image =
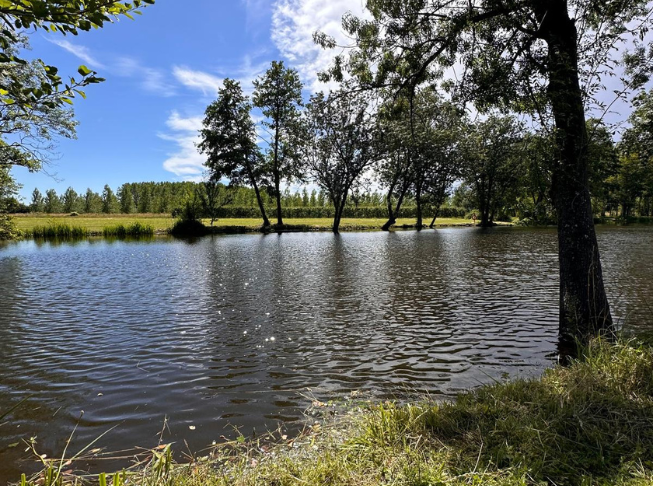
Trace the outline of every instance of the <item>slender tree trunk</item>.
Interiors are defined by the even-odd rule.
[[[282,212],[280,188],[280,179],[279,162],[278,158],[279,154],[279,110],[277,107],[277,119],[275,125],[274,150],[273,154],[274,160],[273,162],[274,166],[273,170],[274,174],[275,191],[276,195],[277,209],[277,225],[281,226],[283,225]]]
[[[333,234],[339,234],[339,227],[341,222],[342,216],[344,213],[349,192],[352,186],[353,182],[345,184],[344,190],[339,204],[334,203],[335,209],[335,214],[333,228]]]
[[[278,170],[275,169],[274,174],[275,192],[276,196],[277,214],[277,223],[280,227],[283,225],[282,212],[281,200],[280,187],[280,179]]]
[[[394,211],[392,205],[392,201],[389,192],[388,201],[388,208],[389,216],[388,220],[382,227],[382,231],[389,231],[390,227],[396,223],[396,219],[398,215],[401,208],[402,203],[409,186],[408,184],[404,183],[402,187],[401,192],[398,199]]]
[[[561,345],[573,354],[576,350],[574,343],[578,340],[583,342],[598,334],[611,334],[614,327],[604,287],[600,257],[593,220],[589,190],[586,124],[578,73],[577,32],[574,21],[569,18],[566,0],[533,0],[537,17],[541,22],[540,30],[548,48],[549,82],[548,92],[558,133],[557,138],[560,160],[554,167],[552,192],[558,219],[558,232],[560,276],[560,305],[559,328]]]
[[[256,178],[254,177],[253,172],[249,163],[247,163],[247,172],[251,183],[254,189],[257,201],[261,214],[263,221],[263,227],[266,228],[270,226],[270,223],[266,213],[260,193],[258,185],[256,182]]]
[[[432,220],[429,226],[430,229],[434,228],[436,220],[439,214],[440,207],[438,204],[438,206],[435,210],[435,212]]]
[[[423,222],[423,218],[421,200],[421,187],[418,187],[415,194],[416,202],[416,226],[418,231],[422,230]]]

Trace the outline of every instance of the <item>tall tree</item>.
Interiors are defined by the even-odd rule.
[[[83,212],[89,214],[95,213],[99,213],[102,205],[102,200],[99,194],[95,193],[89,187],[83,197]]]
[[[412,2],[397,2],[390,0],[367,0],[370,21],[347,16],[342,23],[358,45],[348,60],[339,55],[332,69],[320,79],[341,78],[347,68],[363,86],[405,88],[431,82],[447,68],[455,68],[461,74],[445,83],[456,99],[473,100],[480,109],[499,103],[542,116],[545,123],[550,119],[555,127],[557,155],[552,171],[552,195],[557,214],[560,279],[560,343],[573,345],[576,339],[585,340],[594,335],[612,331],[613,323],[604,287],[599,251],[593,221],[588,176],[587,137],[584,102],[603,87],[599,77],[611,70],[627,46],[635,44],[636,50],[627,58],[633,75],[629,87],[646,80],[650,61],[638,42],[649,29],[653,20],[647,0],[478,0],[420,0]],[[322,33],[315,38],[324,46],[335,47],[335,41]]]
[[[78,209],[77,206],[78,194],[72,187],[68,187],[64,193],[61,198],[63,211],[66,213],[70,213],[75,211]]]
[[[224,177],[229,178],[231,184],[247,183],[252,186],[255,192],[264,227],[271,226],[266,214],[259,186],[263,175],[263,163],[261,154],[256,143],[256,132],[254,123],[251,116],[251,105],[238,82],[230,79],[225,79],[223,86],[218,93],[218,98],[207,107],[203,123],[203,127],[200,133],[201,141],[198,146],[201,152],[207,156],[205,164],[210,172],[210,179],[217,181]]]
[[[523,146],[524,152],[523,163],[521,168],[520,187],[521,194],[518,198],[519,215],[521,219],[528,218],[535,224],[547,224],[551,221],[555,221],[552,201],[550,196],[551,184],[551,172],[556,160],[555,140],[552,134],[544,130],[540,130],[534,133],[525,133],[523,139]]]
[[[46,193],[44,201],[44,211],[49,214],[61,212],[61,206],[60,199],[54,189],[48,189]]]
[[[434,89],[427,88],[419,91],[415,96],[410,124],[410,142],[413,161],[411,165],[410,176],[412,180],[412,193],[416,206],[416,227],[420,230],[423,225],[423,206],[426,199],[433,206],[436,214],[430,226],[433,227],[439,208],[444,202],[449,188],[460,172],[460,151],[458,145],[464,122],[463,113],[450,102],[444,102]]]
[[[120,204],[120,209],[121,213],[126,214],[131,214],[134,210],[134,200],[132,191],[131,184],[123,184],[118,190],[118,196]]]
[[[305,143],[307,164],[315,182],[328,193],[335,208],[333,232],[337,234],[348,197],[360,181],[361,175],[376,161],[373,139],[374,118],[370,112],[369,101],[363,96],[341,91],[325,97],[322,93],[312,96],[307,111],[306,121],[307,137]],[[304,199],[308,200],[307,192]]]
[[[379,111],[376,131],[382,135],[377,140],[380,159],[378,170],[378,176],[381,184],[387,191],[385,199],[389,218],[381,228],[387,232],[399,216],[399,212],[413,184],[413,166],[416,160],[415,145],[416,138],[413,130],[414,112],[413,97],[402,95],[395,97],[390,93],[384,93],[385,100]]]
[[[481,217],[481,226],[485,227],[494,225],[493,221],[499,210],[504,206],[505,198],[509,191],[516,189],[519,175],[521,171],[519,166],[522,160],[521,128],[512,117],[506,116],[502,117],[493,115],[486,120],[476,123],[469,127],[468,132],[463,143],[462,174],[468,186],[472,188],[475,201]]]
[[[110,186],[105,185],[101,196],[102,208],[102,213],[108,214],[116,212],[118,202],[116,197]]]
[[[613,140],[612,135],[606,126],[599,120],[591,118],[587,120],[588,142],[588,164],[590,191],[593,200],[594,214],[598,213],[601,218],[604,215],[606,208],[609,204],[615,189],[613,181],[618,171],[619,160],[618,153]]]
[[[30,208],[31,212],[44,212],[44,199],[41,193],[38,188],[35,188],[32,193]]]
[[[254,105],[261,110],[265,118],[262,124],[269,134],[267,141],[267,160],[270,166],[269,172],[272,177],[277,206],[277,225],[283,225],[280,187],[283,180],[289,181],[301,175],[299,141],[301,137],[300,110],[302,103],[302,85],[297,71],[290,68],[285,68],[282,61],[273,61],[266,73],[254,81]]]

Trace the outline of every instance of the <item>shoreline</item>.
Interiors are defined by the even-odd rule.
[[[107,235],[105,230],[120,226],[140,224],[151,228],[152,234],[147,236],[171,236],[170,232],[176,221],[174,218],[157,215],[113,215],[109,216],[97,215],[79,216],[61,215],[47,216],[31,215],[12,215],[18,230],[23,233],[22,239],[55,239],[56,235],[45,237],[35,237],[30,233],[35,229],[61,226],[72,229],[79,229],[80,236],[76,239],[103,237],[114,239],[115,235]],[[261,234],[309,232],[332,232],[332,218],[313,218],[287,219],[285,224],[280,227],[274,224],[264,229],[260,220],[245,218],[226,218],[217,221],[212,227],[209,220],[202,220],[204,227],[199,234],[180,234],[172,236],[181,237],[233,234]],[[349,218],[342,221],[339,232],[356,232],[383,231],[382,227],[386,220],[375,218]],[[440,218],[432,228],[427,225],[421,226],[423,230],[443,228],[466,228],[479,227],[471,221],[458,218]],[[389,231],[418,230],[412,218],[400,218]],[[494,225],[504,227],[514,226],[513,223],[502,222]],[[63,235],[60,239],[70,239]]]
[[[172,444],[162,444],[152,451],[143,451],[142,461],[135,467],[104,474],[89,475],[75,469],[74,460],[44,460],[45,469],[29,478],[24,475],[20,484],[56,486],[95,484],[128,484],[182,486],[252,486],[265,484],[290,486],[328,484],[332,486],[371,486],[380,484],[462,486],[472,484],[515,486],[547,484],[612,484],[624,486],[641,486],[653,484],[653,393],[653,347],[634,341],[620,341],[615,344],[597,340],[583,350],[581,359],[566,367],[558,365],[545,371],[540,378],[511,380],[483,386],[461,393],[456,399],[441,401],[425,400],[400,404],[392,401],[370,402],[353,395],[342,406],[314,401],[312,407],[318,415],[296,436],[290,437],[279,431],[257,439],[240,438],[215,444],[199,456],[190,456],[182,463],[174,463]]]

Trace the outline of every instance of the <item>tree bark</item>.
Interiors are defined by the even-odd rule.
[[[541,22],[540,33],[548,47],[549,82],[548,91],[557,130],[557,145],[559,152],[559,162],[554,166],[552,192],[558,219],[560,290],[560,305],[559,326],[561,347],[574,350],[576,341],[584,342],[593,336],[612,333],[613,323],[605,291],[599,252],[593,220],[589,190],[586,123],[578,72],[577,32],[574,21],[569,18],[566,0],[534,0],[533,5],[537,17]]]
[[[256,178],[254,176],[253,172],[249,163],[247,163],[247,172],[251,183],[254,189],[257,201],[263,220],[263,227],[266,228],[270,226],[270,223],[265,211],[265,208],[262,201],[259,188],[256,182]]]
[[[277,113],[275,123],[274,149],[273,154],[273,167],[275,188],[277,207],[277,226],[283,226],[281,201],[280,186],[280,173],[278,156],[279,158],[279,116],[280,118],[278,106],[276,112]]]
[[[415,194],[416,204],[416,227],[419,232],[422,229],[423,223],[422,207],[421,200],[421,188],[418,187]]]
[[[276,201],[277,209],[276,207],[277,217],[277,223],[280,227],[283,225],[282,212],[281,200],[280,187],[280,179],[279,175],[278,170],[275,170],[274,173],[275,193],[276,197]]]
[[[388,208],[389,216],[388,220],[382,227],[382,231],[389,231],[390,227],[396,223],[396,218],[400,210],[404,198],[407,191],[409,187],[409,184],[404,183],[402,187],[401,192],[398,199],[394,211],[393,209],[391,196],[392,190],[388,193]]]

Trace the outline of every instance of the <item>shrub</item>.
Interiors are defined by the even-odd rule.
[[[33,238],[45,239],[52,238],[72,239],[85,238],[89,236],[89,232],[86,228],[78,226],[71,226],[67,224],[56,223],[48,226],[38,226],[34,227],[31,233]]]
[[[13,218],[6,214],[0,214],[0,240],[9,240],[17,238],[21,236],[21,232],[17,228],[13,220]]]
[[[188,237],[203,236],[208,234],[208,229],[201,221],[193,219],[186,220],[182,219],[176,221],[172,228],[168,231],[172,236],[179,237]]]
[[[151,225],[143,224],[139,222],[134,223],[126,226],[122,224],[116,226],[104,228],[103,233],[104,237],[115,237],[122,238],[130,236],[134,237],[153,236],[154,234],[154,229]]]

